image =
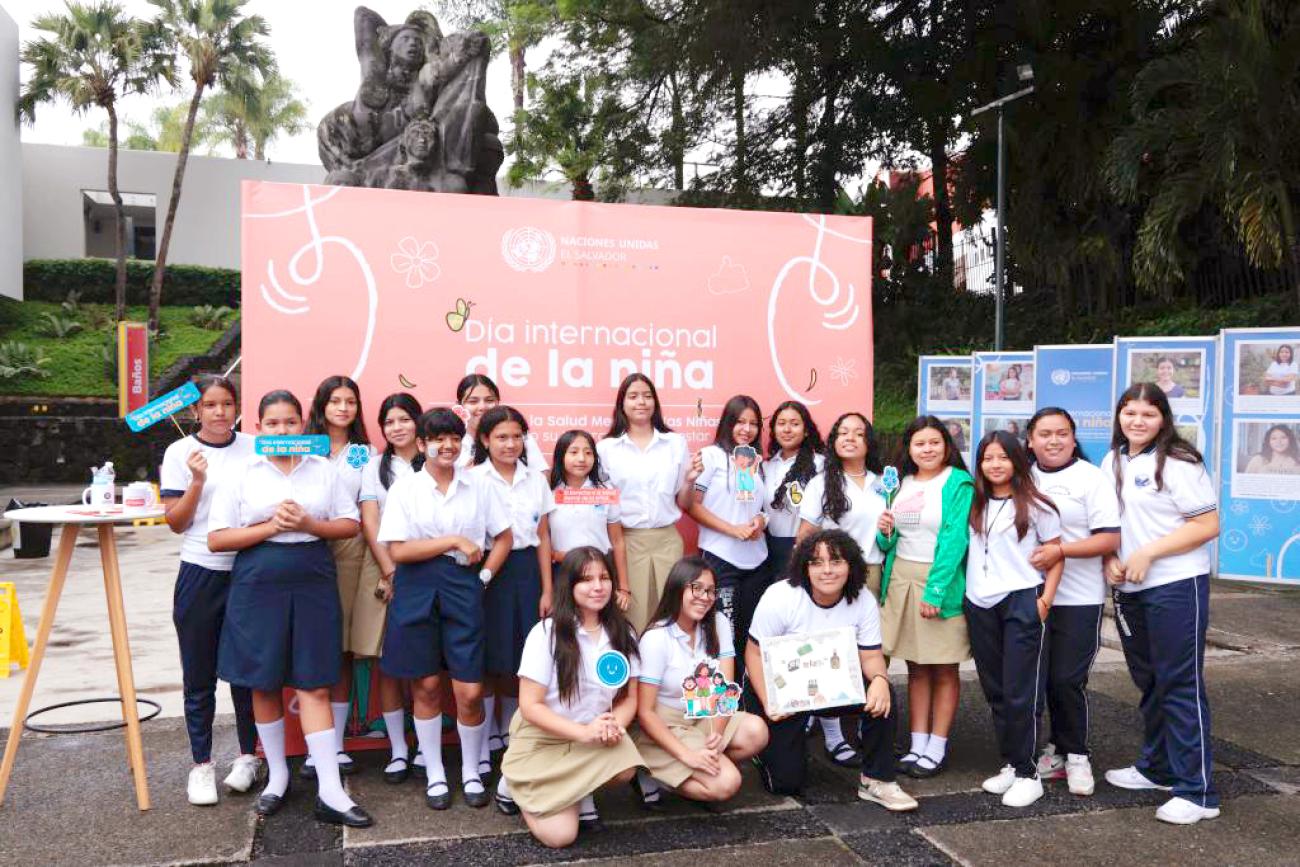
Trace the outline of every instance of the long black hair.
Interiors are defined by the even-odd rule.
[[[1125,507],[1122,494],[1123,482],[1123,463],[1120,456],[1128,451],[1128,441],[1121,428],[1120,413],[1127,404],[1135,400],[1145,401],[1156,407],[1162,416],[1161,426],[1152,443],[1155,449],[1156,461],[1155,481],[1157,491],[1163,490],[1163,470],[1167,459],[1171,458],[1191,463],[1203,463],[1203,457],[1197,449],[1177,432],[1172,411],[1167,396],[1155,383],[1147,382],[1133,384],[1121,394],[1115,409],[1111,445],[1112,460],[1116,490],[1121,510]]]
[[[378,423],[382,433],[389,412],[394,409],[401,409],[416,423],[418,432],[418,423],[423,411],[417,399],[404,391],[388,395],[381,404],[378,415]],[[394,448],[385,435],[385,446],[380,461],[378,474],[380,482],[386,491],[391,487],[393,476],[391,464],[394,453]],[[418,451],[411,465],[412,470],[418,471],[422,468],[425,456]]]
[[[1014,510],[1014,522],[1018,539],[1023,539],[1028,531],[1031,518],[1031,510],[1036,504],[1058,512],[1053,501],[1038,489],[1034,481],[1027,450],[1018,437],[1006,431],[992,430],[982,438],[977,448],[975,459],[974,487],[975,491],[969,516],[969,525],[974,532],[984,534],[986,530],[984,519],[992,493],[981,468],[983,458],[988,447],[996,443],[1004,450],[1012,465],[1011,494]]]
[[[854,602],[866,585],[867,568],[861,547],[848,533],[837,529],[819,530],[810,534],[796,546],[792,554],[789,574],[786,580],[793,586],[801,588],[812,597],[812,591],[809,568],[819,546],[825,544],[830,556],[844,559],[849,565],[849,575],[843,591],[844,598],[850,603]]]
[[[681,612],[687,587],[705,572],[714,573],[715,590],[717,586],[717,576],[701,556],[687,556],[678,560],[671,568],[666,578],[659,603],[646,628],[646,632],[653,628],[664,627],[676,621]],[[720,651],[720,646],[715,615],[717,597],[700,623],[703,633],[706,655],[716,657]]]
[[[953,467],[966,471],[967,467],[961,453],[956,447],[951,435],[943,421],[932,415],[922,415],[913,419],[906,427],[903,434],[898,461],[900,476],[915,475],[919,469],[910,454],[910,444],[913,437],[922,430],[934,429],[942,436],[945,446],[944,465]]]
[[[715,430],[714,445],[722,449],[725,455],[729,455],[736,446],[734,439],[734,429],[744,411],[751,410],[755,416],[757,429],[754,440],[751,444],[757,451],[761,451],[762,413],[757,401],[750,396],[741,394],[731,397],[724,406]]]
[[[573,586],[580,582],[588,565],[595,562],[602,566],[612,582],[616,573],[614,565],[609,555],[594,547],[581,545],[567,552],[554,577],[552,621],[552,657],[555,663],[560,699],[567,704],[579,697],[581,683],[580,670],[582,663],[577,634],[580,615],[573,597]],[[622,653],[630,659],[639,656],[635,634],[616,603],[616,594],[611,592],[607,603],[598,615],[612,648]]]
[[[805,430],[805,436],[799,447],[792,465],[776,488],[771,503],[773,508],[779,510],[784,508],[787,495],[787,487],[794,482],[805,488],[817,471],[815,456],[824,453],[824,445],[819,431],[806,406],[799,401],[787,400],[777,407],[769,422],[769,440],[767,454],[769,459],[776,457],[780,450],[780,446],[776,439],[776,424],[778,416],[784,411],[793,410],[800,416]]]
[[[841,415],[833,424],[828,435],[824,467],[824,486],[822,506],[823,514],[837,523],[851,508],[842,461],[836,450],[836,443],[845,419],[858,418],[864,425],[866,451],[865,460],[865,469],[878,475],[884,470],[873,427],[863,414],[853,411]]]
[[[286,403],[294,407],[301,418],[302,414],[302,407],[300,402],[293,393],[285,389],[275,389],[263,395],[258,406],[258,415],[259,421],[263,418],[267,409],[275,404]]]
[[[1076,423],[1071,414],[1062,407],[1050,406],[1037,410],[1029,420],[1027,424],[1026,439],[1031,440],[1036,426],[1041,419],[1051,416],[1062,416],[1067,422],[1076,443],[1071,458],[1086,462],[1089,461],[1078,442]],[[1031,448],[1028,453],[1031,464],[1037,463],[1037,457]]]
[[[612,438],[621,436],[629,430],[629,422],[623,407],[627,391],[633,383],[644,382],[649,387],[651,396],[654,401],[654,408],[651,421],[653,428],[660,433],[667,433],[672,431],[663,419],[661,403],[655,385],[649,377],[641,373],[633,373],[625,377],[618,390],[612,413],[612,422],[607,437]]]
[[[305,433],[309,435],[320,434],[328,434],[329,430],[324,411],[335,389],[344,388],[351,390],[357,401],[357,411],[353,420],[347,428],[347,442],[368,445],[370,441],[365,425],[360,388],[356,382],[347,376],[336,375],[325,378],[318,387],[313,398],[310,412],[306,422]]]
[[[553,456],[549,482],[553,490],[565,484],[564,458],[567,451],[578,437],[585,439],[592,452],[593,459],[592,466],[587,476],[593,487],[605,487],[599,458],[594,439],[589,432],[579,429],[572,429],[563,433],[557,441]]]
[[[490,456],[486,443],[486,439],[497,425],[510,421],[518,423],[526,441],[529,431],[527,420],[519,411],[509,406],[499,405],[487,411],[481,416],[475,432],[473,447],[473,465],[485,463]],[[521,450],[519,461],[527,467],[527,447]]]

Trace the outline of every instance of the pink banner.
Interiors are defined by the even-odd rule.
[[[362,387],[367,426],[377,442],[382,437],[373,415],[386,394],[409,390],[427,407],[453,404],[455,383],[468,371],[486,372],[500,385],[503,401],[524,411],[549,458],[557,434],[574,427],[604,435],[618,384],[630,371],[646,372],[658,386],[666,420],[696,446],[711,442],[720,408],[731,394],[750,393],[768,414],[786,398],[808,403],[822,426],[849,408],[870,414],[872,404],[871,227],[869,219],[780,213],[562,202],[545,200],[247,182],[242,187],[243,370],[244,415],[252,421],[260,395],[273,388],[290,388],[306,405],[320,380],[331,374],[350,374]]]

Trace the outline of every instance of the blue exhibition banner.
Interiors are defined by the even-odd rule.
[[[1155,382],[1166,393],[1180,434],[1204,455],[1207,467],[1213,472],[1216,462],[1214,455],[1215,430],[1218,419],[1218,392],[1219,342],[1217,337],[1141,337],[1137,338],[1117,338],[1115,344],[1113,405],[1130,385],[1140,382]]]
[[[1035,411],[1035,377],[1034,352],[980,352],[974,354],[972,398],[972,451],[985,434],[996,429],[1006,430],[1024,440],[1029,419]]]
[[[1222,578],[1300,584],[1300,368],[1295,357],[1300,348],[1300,327],[1258,329],[1228,329],[1221,332],[1222,370],[1218,383],[1223,395],[1218,452],[1221,530],[1218,551],[1218,575]]]
[[[330,444],[328,435],[312,435],[280,436],[262,435],[255,438],[255,450],[258,455],[271,456],[296,456],[315,455],[328,457],[330,453]]]
[[[1098,465],[1110,446],[1113,412],[1112,383],[1114,376],[1114,348],[1111,344],[1099,345],[1062,345],[1036,346],[1034,352],[1035,407],[1040,408],[1054,406],[1067,410],[1075,420],[1077,441],[1090,462]]]
[[[959,450],[970,459],[973,367],[971,356],[930,356],[919,358],[917,415],[935,415],[945,423]]]
[[[197,386],[192,382],[188,382],[181,386],[127,414],[125,418],[130,430],[137,433],[199,401],[201,396]]]

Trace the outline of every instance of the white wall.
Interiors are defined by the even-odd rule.
[[[22,212],[22,175],[19,128],[15,113],[19,89],[18,30],[16,23],[0,7],[0,295],[22,299],[21,267],[23,259]]]

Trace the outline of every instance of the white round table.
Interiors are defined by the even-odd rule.
[[[126,732],[127,746],[139,810],[149,810],[150,804],[121,584],[121,578],[114,532],[114,525],[162,517],[165,511],[161,506],[127,509],[119,505],[106,510],[88,505],[31,507],[4,512],[5,519],[23,523],[61,524],[62,531],[29,665],[15,710],[0,770],[0,805],[3,800],[13,767],[25,720],[46,649],[78,533],[82,525],[95,525],[98,536],[112,642]]]

